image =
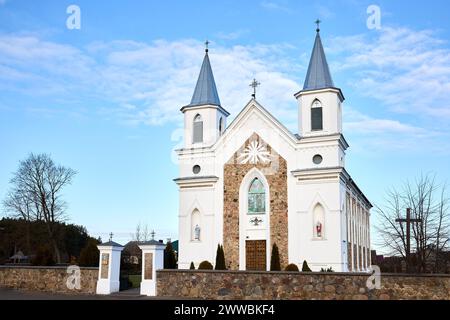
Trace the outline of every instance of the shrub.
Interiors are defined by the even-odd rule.
[[[208,261],[204,261],[202,262],[201,262],[198,268],[198,270],[213,270],[213,265]]]
[[[89,267],[98,267],[99,265],[99,251],[97,247],[97,240],[93,239],[89,239],[85,247],[81,250],[80,254],[79,263],[80,266]]]
[[[171,242],[168,242],[164,251],[164,268],[167,269],[176,269],[177,267],[177,263],[174,250]]]
[[[305,259],[302,266],[302,272],[312,272],[312,271],[309,267]]]
[[[277,245],[274,243],[272,248],[271,263],[270,270],[273,271],[281,271],[281,269],[279,253]]]
[[[51,266],[55,264],[55,259],[54,261],[53,253],[48,246],[39,246],[36,252],[36,254],[32,262],[33,265],[40,266]]]
[[[288,264],[290,265],[286,266],[285,271],[295,272],[299,272],[299,269],[297,265],[295,264]]]
[[[195,266],[193,262],[191,262],[190,266],[190,270],[195,270]]]
[[[215,270],[226,270],[225,260],[223,247],[222,245],[218,245],[216,256],[216,259]]]
[[[330,273],[328,272],[333,272],[335,271],[331,268],[333,267],[331,267],[326,269],[322,268],[321,268],[320,272],[325,272]]]

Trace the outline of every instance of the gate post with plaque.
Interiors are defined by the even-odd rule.
[[[142,295],[152,296],[156,296],[156,270],[163,269],[164,267],[164,250],[166,245],[161,242],[150,240],[152,241],[145,242],[139,245],[139,247],[142,251],[142,279],[141,284],[140,291]]]
[[[110,294],[119,291],[120,285],[120,269],[121,251],[125,248],[119,244],[112,241],[108,242],[97,246],[100,252],[99,271],[99,277],[97,282],[96,293],[104,295]]]

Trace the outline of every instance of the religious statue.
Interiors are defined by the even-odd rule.
[[[319,238],[323,237],[322,236],[322,224],[319,220],[316,225],[316,236]]]
[[[200,239],[200,232],[201,230],[198,224],[195,226],[194,233],[194,239],[197,241],[201,240]]]

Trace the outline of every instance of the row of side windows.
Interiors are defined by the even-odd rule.
[[[267,210],[265,202],[266,202],[266,193],[267,191],[259,178],[254,178],[251,183],[247,191],[248,210],[247,215],[253,215],[255,214],[262,215],[266,214]],[[324,207],[318,202],[313,209],[313,237],[316,239],[324,239],[325,213]],[[191,214],[191,241],[201,241],[201,218],[200,211],[196,208]]]
[[[193,143],[202,143],[203,141],[203,120],[200,114],[198,114],[194,117],[193,124]],[[221,136],[224,130],[224,120],[222,116],[219,121],[219,133]]]
[[[323,207],[321,204],[317,204],[314,208],[313,215],[313,219],[314,224],[313,229],[313,235],[314,239],[324,239],[324,228],[325,216]],[[191,241],[201,241],[201,218],[199,210],[195,209],[191,215]],[[250,208],[248,214],[253,214]],[[259,212],[259,214],[265,214],[265,212]]]

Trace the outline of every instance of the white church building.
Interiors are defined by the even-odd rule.
[[[184,147],[177,151],[179,162],[179,177],[174,180],[179,188],[179,269],[188,269],[192,261],[197,268],[199,263],[206,260],[214,264],[218,244],[223,244],[227,268],[233,270],[270,270],[270,260],[273,244],[277,244],[282,268],[292,262],[300,267],[305,259],[313,272],[330,267],[335,271],[354,272],[367,270],[370,265],[370,210],[372,206],[345,168],[345,158],[349,145],[343,135],[342,124],[343,92],[333,83],[322,44],[318,28],[303,89],[294,94],[298,102],[298,133],[291,132],[253,97],[228,126],[227,121],[229,114],[221,104],[213,75],[207,49],[191,103],[181,108],[184,118]]]

